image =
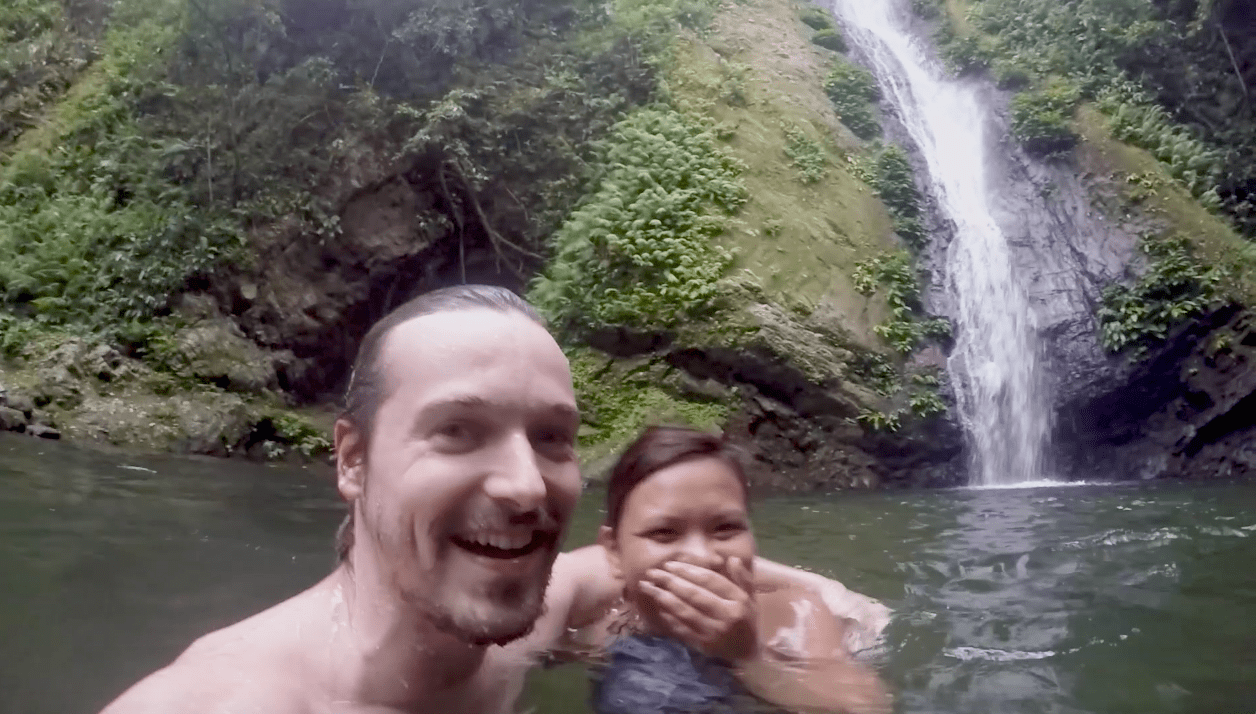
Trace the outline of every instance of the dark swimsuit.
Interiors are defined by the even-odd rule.
[[[599,678],[595,677],[592,694],[594,711],[598,714],[730,714],[743,710],[747,695],[726,663],[698,652],[675,640],[651,635],[633,634],[618,638],[606,650],[607,662]]]

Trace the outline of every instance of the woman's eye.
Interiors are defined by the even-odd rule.
[[[674,529],[664,528],[652,530],[646,533],[645,537],[651,540],[664,543],[674,541],[678,534]]]
[[[723,523],[716,527],[715,531],[717,535],[725,538],[729,538],[740,534],[746,531],[746,525],[741,523],[729,522]]]

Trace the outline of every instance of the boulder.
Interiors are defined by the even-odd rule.
[[[177,333],[174,339],[174,353],[175,371],[187,377],[209,382],[234,391],[254,393],[278,386],[274,356],[245,337],[237,325],[227,319],[216,319],[195,324]]]
[[[48,425],[36,423],[26,426],[25,433],[31,436],[53,440],[57,440],[61,438],[61,432],[57,429]]]
[[[27,417],[23,412],[13,408],[5,406],[0,406],[0,431],[23,431],[27,425]]]

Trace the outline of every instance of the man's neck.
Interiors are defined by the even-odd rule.
[[[487,648],[469,644],[438,629],[427,615],[386,586],[370,563],[364,560],[353,568],[342,565],[331,577],[333,648],[344,659],[329,663],[341,695],[348,695],[357,703],[408,711],[458,692],[471,682],[483,660]]]

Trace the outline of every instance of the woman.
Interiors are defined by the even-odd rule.
[[[622,454],[608,481],[606,519],[597,540],[605,550],[612,574],[624,584],[622,605],[593,629],[592,638],[610,657],[594,695],[598,714],[644,714],[648,712],[728,712],[745,692],[793,712],[888,713],[890,699],[874,672],[853,660],[844,642],[849,621],[837,618],[815,593],[792,578],[755,576],[756,545],[748,513],[747,484],[742,467],[731,446],[720,437],[689,429],[655,427],[648,430]]]

